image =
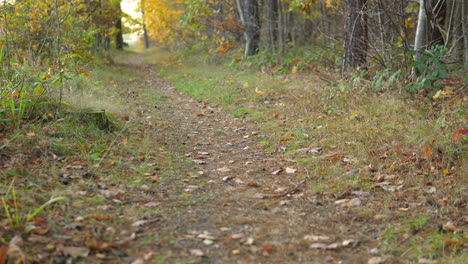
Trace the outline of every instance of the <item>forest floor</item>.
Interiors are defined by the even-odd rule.
[[[363,110],[345,117],[308,109],[300,113],[289,107],[308,107],[297,93],[285,90],[284,95],[267,97],[263,89],[255,89],[245,81],[240,81],[239,89],[252,87],[252,100],[235,99],[222,103],[191,97],[177,88],[175,76],[166,75],[171,81],[162,77],[155,62],[135,53],[117,57],[117,63],[94,77],[96,90],[75,92],[71,102],[91,103],[112,113],[118,124],[103,130],[90,124],[89,117],[61,116],[41,124],[24,126],[21,130],[0,134],[0,158],[3,205],[0,234],[3,246],[0,250],[0,263],[26,263],[366,263],[467,263],[467,223],[466,165],[452,161],[466,157],[438,160],[436,148],[429,150],[404,149],[405,138],[390,147],[385,141],[373,142],[372,129],[361,135],[352,129],[360,129],[362,119],[369,118]],[[364,161],[360,160],[348,133],[360,138],[358,144],[383,146],[379,150],[363,149],[362,154],[370,156]],[[51,196],[65,198],[49,205],[33,218],[25,220],[26,215],[48,201]],[[225,83],[239,82],[232,76],[223,76]],[[181,72],[180,78],[204,78]],[[318,86],[326,85],[318,78],[312,81]],[[388,116],[383,116],[375,123],[384,122]],[[305,122],[308,130],[297,125]],[[467,101],[462,98],[458,107]],[[328,134],[337,133],[326,140]]]

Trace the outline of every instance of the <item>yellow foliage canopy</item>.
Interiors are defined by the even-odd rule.
[[[141,0],[141,6],[144,11],[143,19],[147,26],[150,30],[150,37],[162,43],[174,39],[175,32],[181,28],[180,23],[180,18],[183,13],[183,11],[177,8],[180,4],[181,1],[177,0],[154,0],[150,1],[146,0]]]

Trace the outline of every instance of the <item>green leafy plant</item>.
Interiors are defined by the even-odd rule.
[[[413,92],[417,92],[423,89],[427,89],[434,88],[438,90],[440,88],[440,84],[437,84],[436,81],[442,78],[446,78],[448,74],[447,73],[446,65],[444,64],[443,59],[447,52],[447,48],[443,46],[435,46],[423,53],[419,61],[414,61],[412,65],[418,74],[418,76],[415,81],[407,85],[408,91]],[[410,53],[409,56],[413,56]]]

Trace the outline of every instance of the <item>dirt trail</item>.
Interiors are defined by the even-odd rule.
[[[154,236],[156,241],[141,246],[135,255],[151,252],[162,257],[161,262],[168,263],[183,260],[198,263],[366,263],[371,258],[370,249],[375,246],[376,227],[372,223],[374,218],[356,214],[351,207],[341,207],[334,204],[337,198],[309,191],[309,181],[315,177],[302,168],[295,167],[294,161],[286,160],[275,154],[267,154],[258,144],[261,138],[255,125],[241,118],[234,118],[222,109],[193,99],[178,91],[165,81],[148,65],[144,65],[134,57],[129,64],[120,66],[134,72],[156,91],[163,94],[167,99],[155,108],[153,104],[140,102],[144,94],[133,99],[139,107],[138,111],[159,116],[152,132],[156,141],[176,156],[184,156],[183,162],[178,162],[177,167],[183,179],[166,180],[150,190],[159,196],[159,218],[153,223],[144,226],[142,231],[145,237]],[[192,202],[176,203],[181,197],[181,193],[186,193]],[[365,203],[368,197],[360,197],[359,201]],[[162,173],[167,168],[160,168]]]

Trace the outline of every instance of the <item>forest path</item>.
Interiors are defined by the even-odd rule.
[[[309,180],[315,178],[305,170],[295,167],[294,161],[286,160],[275,154],[268,154],[259,144],[263,135],[258,135],[256,126],[242,118],[234,118],[222,109],[194,99],[178,91],[169,83],[159,76],[151,65],[145,65],[136,57],[130,57],[119,67],[136,75],[149,88],[144,91],[129,91],[134,95],[130,103],[136,106],[134,116],[140,116],[139,123],[150,122],[149,128],[143,130],[170,154],[175,156],[174,167],[160,167],[159,175],[177,175],[173,177],[167,177],[148,191],[159,195],[157,208],[160,214],[156,222],[142,226],[144,237],[153,237],[153,241],[142,246],[137,251],[157,255],[163,263],[175,263],[182,260],[197,263],[367,263],[371,246],[375,246],[372,225],[351,210],[349,206],[337,206],[333,197],[309,191]],[[163,95],[157,105],[148,100],[154,93]]]

